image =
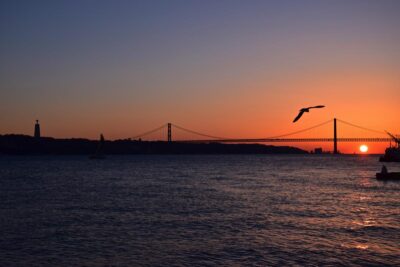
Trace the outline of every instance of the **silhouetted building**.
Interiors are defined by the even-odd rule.
[[[34,133],[34,137],[36,138],[40,138],[40,127],[39,122],[37,119],[36,121]]]
[[[315,148],[314,151],[315,154],[322,154],[323,152],[322,148]]]

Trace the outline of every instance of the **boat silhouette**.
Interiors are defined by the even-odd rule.
[[[400,172],[388,172],[388,171],[385,165],[383,165],[380,173],[376,173],[376,176],[377,180],[382,180],[386,181],[387,180],[391,180],[400,181]]]
[[[400,162],[400,139],[398,138],[394,135],[386,131],[386,132],[393,140],[395,142],[397,146],[393,147],[390,144],[390,147],[386,148],[385,153],[379,160],[381,162]]]

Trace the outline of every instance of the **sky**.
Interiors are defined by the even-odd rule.
[[[168,122],[211,135],[233,138],[261,138],[293,132],[336,118],[372,129],[400,134],[400,1],[392,0],[280,1],[223,1],[174,1],[100,1],[42,1],[1,0],[0,6],[0,134],[16,133],[32,135],[34,121],[39,118],[43,135],[60,138],[81,137],[95,139],[102,132],[107,139],[128,138]],[[379,134],[362,130],[338,123],[338,137],[386,137]],[[333,124],[327,125],[294,137],[333,137]],[[297,123],[291,123],[301,107],[323,104],[326,108],[307,113]],[[310,150],[319,146],[331,151],[333,145],[329,143],[290,144]],[[357,152],[360,144],[342,143],[338,148],[343,152],[350,153]],[[370,143],[370,153],[380,153],[386,148],[386,143]],[[173,138],[196,138],[173,131]]]

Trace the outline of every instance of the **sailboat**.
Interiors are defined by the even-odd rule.
[[[94,154],[88,157],[91,159],[105,159],[105,156],[103,152],[103,149],[105,141],[103,134],[100,134],[100,138],[99,143],[96,150],[95,154]]]

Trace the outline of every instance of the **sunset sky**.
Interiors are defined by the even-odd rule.
[[[400,1],[379,0],[295,1],[172,1],[26,1],[2,0],[0,6],[0,134],[16,133],[33,135],[34,120],[39,118],[44,136],[98,138],[100,131],[109,139],[128,138],[168,122],[213,135],[236,138],[267,137],[300,130],[336,117],[349,122],[373,129],[400,133]],[[387,137],[338,124],[339,137]],[[313,131],[292,137],[333,137],[333,125],[327,125]],[[320,104],[326,105],[325,109],[313,110],[295,123],[291,123],[300,108]],[[359,144],[339,144],[340,151],[349,153],[358,152]],[[292,145],[308,149],[321,146],[325,149],[332,149],[332,144],[304,144],[296,143]],[[367,143],[372,153],[382,152],[387,144]]]

